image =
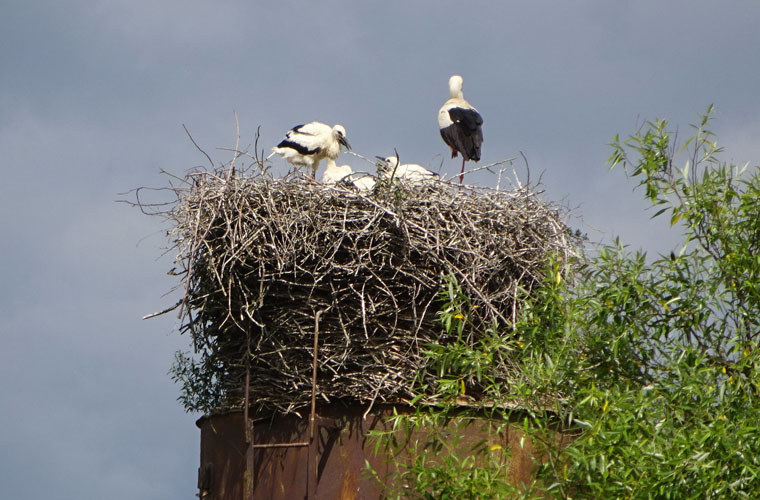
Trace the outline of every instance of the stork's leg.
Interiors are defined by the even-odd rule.
[[[311,175],[312,173],[312,178],[316,180],[316,172],[318,171],[321,161],[321,159],[317,159],[319,160],[314,161],[312,165],[312,170]]]
[[[460,185],[462,185],[463,181],[463,176],[465,163],[464,154],[462,160],[462,165],[460,173],[459,180]]]

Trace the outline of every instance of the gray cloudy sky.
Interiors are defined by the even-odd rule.
[[[447,79],[453,72],[465,76],[465,95],[485,116],[484,163],[526,153],[533,178],[542,172],[547,198],[578,208],[575,224],[596,239],[620,237],[633,246],[664,252],[675,241],[663,222],[650,222],[640,195],[620,172],[606,171],[611,136],[631,133],[640,119],[669,118],[687,136],[688,127],[711,102],[717,106],[715,129],[731,160],[756,164],[760,157],[760,3],[753,1],[492,1],[342,2],[154,0],[48,1],[4,0],[0,15],[0,187],[2,288],[0,292],[0,481],[3,498],[108,499],[168,499],[193,498],[200,438],[191,416],[175,401],[178,391],[167,375],[174,351],[187,345],[171,315],[143,322],[141,316],[174,303],[176,295],[163,296],[173,285],[162,222],[116,202],[120,193],[136,187],[166,185],[159,168],[179,174],[204,162],[180,128],[186,123],[196,140],[219,161],[226,161],[235,133],[233,111],[238,113],[244,144],[261,124],[261,146],[271,148],[292,125],[313,120],[344,124],[354,150],[366,156],[390,154],[395,146],[404,160],[456,170],[437,132],[436,112],[447,96]],[[357,158],[343,157],[358,168]]]

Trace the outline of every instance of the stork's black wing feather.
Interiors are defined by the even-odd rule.
[[[296,151],[302,155],[311,155],[315,154],[320,151],[321,148],[310,149],[306,146],[297,142],[287,139],[285,139],[278,144],[277,147],[282,148],[288,148],[292,149]]]
[[[478,130],[483,125],[483,120],[480,114],[476,111],[477,110],[457,107],[449,109],[449,115],[452,121],[461,125],[465,131],[471,134]]]
[[[449,126],[440,130],[443,139],[452,149],[452,157],[456,156],[457,152],[462,154],[463,158],[467,160],[479,161],[481,154],[481,147],[483,140],[483,134],[481,126],[483,123],[483,119],[476,110],[469,108],[453,107],[448,110],[451,119],[453,123]]]

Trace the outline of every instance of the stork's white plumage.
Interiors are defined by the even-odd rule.
[[[399,159],[395,156],[391,156],[384,158],[380,157],[376,157],[378,161],[377,166],[382,176],[386,178],[395,178],[408,180],[414,182],[423,182],[433,180],[437,178],[437,174],[418,164],[399,164]]]
[[[479,162],[481,153],[481,146],[483,139],[482,127],[483,119],[476,109],[463,98],[463,78],[458,75],[452,75],[449,80],[449,87],[450,97],[439,110],[438,117],[438,122],[441,135],[444,141],[452,149],[452,158],[456,157],[458,153],[462,155],[462,168],[460,174],[460,185],[463,181],[464,163],[469,160]]]
[[[334,160],[327,158],[327,166],[323,174],[321,182],[325,184],[335,185],[344,184],[355,188],[360,191],[369,191],[373,189],[376,183],[375,178],[369,174],[358,172],[353,172],[353,169],[348,165],[336,165]]]
[[[328,159],[326,168],[322,176],[321,183],[334,185],[344,180],[346,177],[351,175],[353,171],[349,165],[336,165],[335,161],[331,159]]]
[[[359,172],[353,173],[349,176],[350,183],[357,189],[362,192],[371,191],[375,186],[377,182],[375,178],[371,175],[366,173]]]
[[[287,132],[285,138],[275,147],[267,159],[276,153],[295,166],[304,166],[311,170],[311,177],[315,178],[316,172],[322,159],[326,158],[336,160],[341,152],[341,146],[345,146],[347,150],[351,149],[346,137],[345,128],[341,125],[330,126],[319,122],[312,122],[307,124],[296,126]]]

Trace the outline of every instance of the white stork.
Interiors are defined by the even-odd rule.
[[[452,158],[456,157],[459,152],[462,156],[462,167],[460,173],[460,185],[463,180],[464,165],[465,161],[471,160],[476,162],[480,160],[483,137],[482,129],[483,119],[476,109],[463,98],[463,78],[458,75],[452,75],[449,80],[449,87],[450,97],[439,110],[438,121],[440,133],[444,141],[452,150]]]
[[[418,164],[399,164],[399,159],[395,156],[391,156],[384,158],[377,156],[377,167],[382,176],[388,179],[392,178],[405,179],[414,182],[423,182],[439,178],[437,174]]]
[[[348,176],[350,176],[353,172],[352,168],[348,165],[336,165],[335,161],[331,159],[328,159],[326,168],[322,176],[321,183],[335,185],[344,180]]]
[[[274,148],[267,159],[276,153],[280,155],[294,166],[301,166],[308,167],[311,171],[311,177],[315,178],[320,161],[324,158],[336,160],[341,152],[341,146],[345,146],[347,150],[351,149],[346,137],[345,128],[341,125],[330,126],[319,122],[312,122],[302,125],[298,125],[287,132],[285,138]]]
[[[377,182],[375,178],[371,174],[358,172],[356,173],[352,173],[349,178],[350,182],[358,191],[362,192],[371,191],[375,186]]]
[[[353,187],[360,191],[369,191],[374,188],[376,181],[374,177],[366,173],[354,172],[349,165],[336,165],[334,160],[327,158],[327,166],[323,174],[321,181],[322,183],[332,185],[345,184]]]

